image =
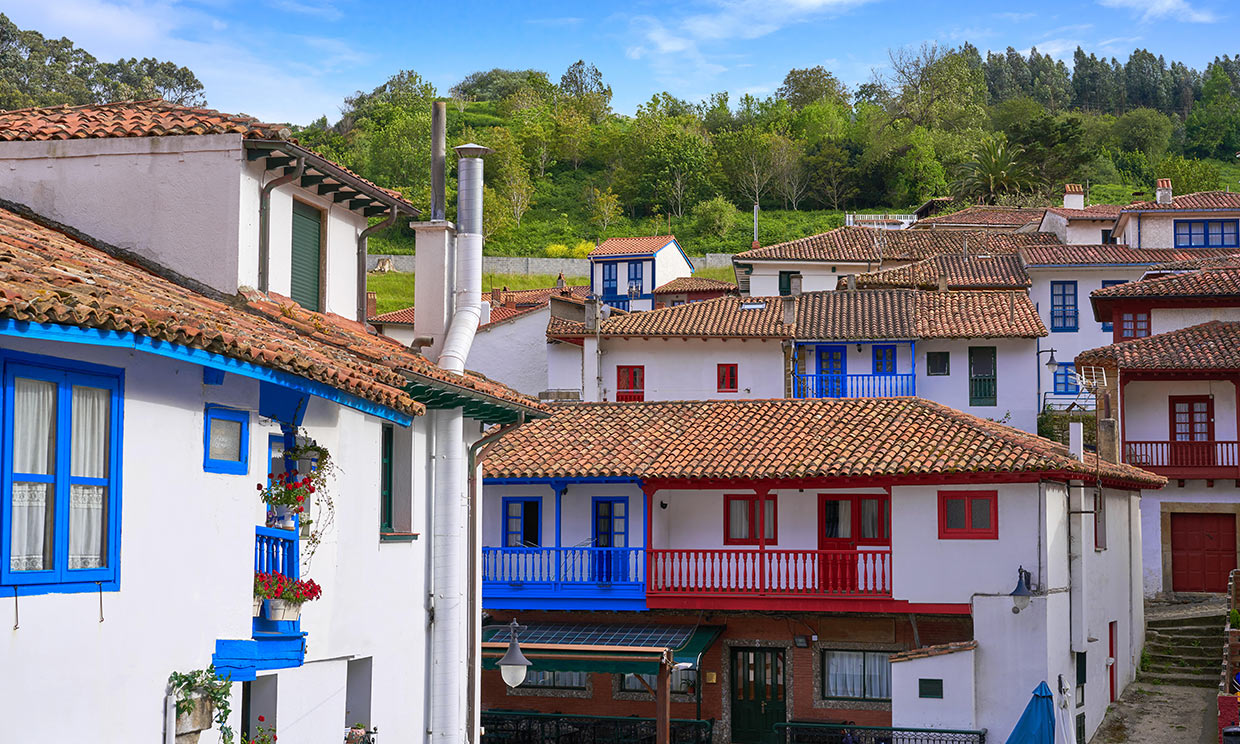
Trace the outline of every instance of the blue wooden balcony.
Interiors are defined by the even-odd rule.
[[[292,621],[273,621],[266,618],[266,601],[259,617],[252,617],[251,639],[247,640],[217,640],[212,661],[219,675],[230,675],[233,681],[247,681],[255,679],[255,671],[296,667],[304,663],[306,633],[301,630],[300,619]],[[254,554],[254,571],[263,573],[276,572],[295,580],[299,578],[298,531],[256,526],[255,531]]]
[[[880,375],[870,374],[793,374],[793,398],[838,398],[916,396],[915,374],[910,373]]]
[[[645,610],[645,550],[639,548],[562,547],[484,547],[482,565],[483,602],[487,609]]]

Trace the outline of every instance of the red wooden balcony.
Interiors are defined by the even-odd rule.
[[[729,597],[744,598],[760,606],[763,600],[791,599],[795,600],[891,598],[891,553],[887,550],[801,550],[651,549],[649,553],[647,596],[651,607],[658,605],[658,599],[719,598]]]
[[[622,389],[616,391],[616,401],[621,402],[640,402],[644,401],[644,389]]]
[[[1125,462],[1171,478],[1196,478],[1200,479],[1219,478],[1240,478],[1240,447],[1236,441],[1126,441],[1123,449]]]

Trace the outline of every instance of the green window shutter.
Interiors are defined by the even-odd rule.
[[[319,312],[322,213],[310,206],[294,201],[292,220],[292,262],[290,295],[293,300],[307,309]]]

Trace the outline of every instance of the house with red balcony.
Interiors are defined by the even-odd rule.
[[[787,726],[865,725],[901,729],[930,727],[980,732],[1003,741],[1039,681],[1066,681],[1056,693],[1089,735],[1135,672],[1143,639],[1141,592],[1129,543],[1137,540],[1139,495],[1164,483],[1163,477],[915,397],[577,404],[559,407],[550,418],[525,425],[493,446],[485,461],[482,499],[483,605],[496,627],[517,619],[532,666],[525,683],[509,689],[496,671],[483,671],[483,719],[489,729],[555,719],[572,726],[593,715],[654,717],[655,668],[627,667],[626,655],[667,643],[671,718],[709,722],[714,742],[775,742]],[[501,630],[483,650],[490,667],[508,640]],[[1018,585],[1029,589],[1029,602],[1011,596]],[[1012,651],[1017,637],[1028,652]]]
[[[1236,408],[1240,382],[1240,268],[1225,267],[1162,275],[1092,293],[1095,316],[1112,320],[1116,343],[1079,353],[1076,366],[1106,385],[1099,410],[1109,410],[1117,422],[1123,460],[1171,479],[1168,488],[1141,501],[1144,590],[1150,597],[1185,592],[1225,592],[1230,571],[1238,566],[1237,536],[1240,532],[1240,444],[1240,409]]]

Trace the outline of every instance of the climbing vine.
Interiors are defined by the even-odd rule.
[[[220,731],[220,740],[225,744],[234,744],[234,733],[228,722],[232,712],[230,703],[231,693],[231,678],[220,678],[211,664],[206,668],[183,673],[173,671],[168,680],[169,694],[174,696],[177,715],[182,716],[192,711],[197,697],[205,698],[210,704],[214,713],[214,720]]]

